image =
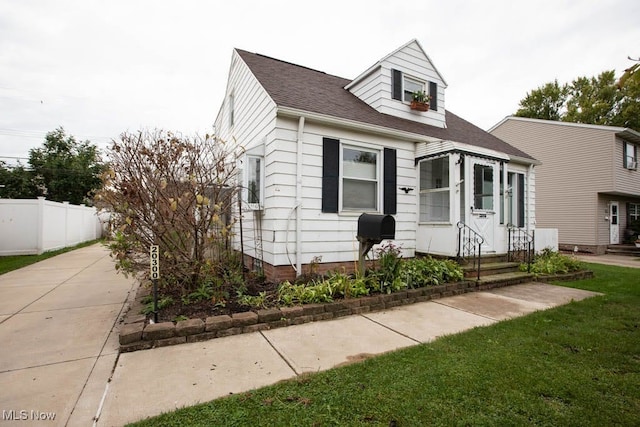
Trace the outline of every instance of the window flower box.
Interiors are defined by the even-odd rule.
[[[413,101],[411,101],[410,108],[413,110],[425,112],[429,110],[429,104],[425,102]]]
[[[429,110],[429,103],[432,97],[428,95],[423,91],[417,91],[413,92],[410,107],[413,110],[425,112]]]

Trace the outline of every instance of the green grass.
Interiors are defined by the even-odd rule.
[[[603,292],[604,295],[439,339],[434,342],[383,355],[360,363],[299,378],[272,386],[183,409],[134,424],[138,426],[331,426],[388,426],[394,419],[398,426],[449,425],[521,425],[572,426],[638,425],[640,418],[640,270],[636,269],[589,264],[596,278],[560,284],[577,288]]]
[[[47,252],[39,255],[27,255],[5,256],[0,256],[0,275],[35,263],[69,251],[92,245],[103,240],[99,239],[82,243],[75,246]]]

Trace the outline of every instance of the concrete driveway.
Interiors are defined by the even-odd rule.
[[[0,276],[0,341],[2,345],[0,355],[0,426],[36,424],[82,426],[91,426],[118,355],[118,338],[114,328],[122,312],[124,304],[134,286],[134,281],[115,274],[114,265],[105,248],[100,245],[94,245],[57,256]]]

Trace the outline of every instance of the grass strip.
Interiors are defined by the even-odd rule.
[[[298,425],[303,426],[339,426],[498,425],[637,425],[640,403],[640,269],[589,264],[596,278],[559,284],[599,292],[605,295],[441,338],[433,342],[397,351],[356,364],[302,377],[275,385],[179,410],[133,424],[137,426],[248,426]]]
[[[4,256],[0,256],[0,275],[41,261],[64,253],[95,244],[104,240],[102,239],[95,240],[84,242],[74,246],[46,252],[39,255],[26,255]]]

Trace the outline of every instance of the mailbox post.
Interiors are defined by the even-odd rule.
[[[358,220],[358,226],[357,239],[359,242],[359,271],[361,276],[364,276],[365,268],[364,258],[374,245],[379,243],[383,240],[395,238],[395,219],[390,215],[383,215],[362,213]]]

